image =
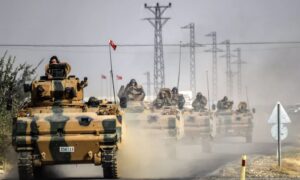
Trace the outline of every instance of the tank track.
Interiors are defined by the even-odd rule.
[[[33,166],[32,153],[30,152],[19,152],[18,155],[19,155],[18,160],[18,165],[19,179],[22,180],[34,180],[34,170]]]
[[[102,153],[102,160],[103,174],[105,179],[117,179],[118,177],[117,170],[117,166],[116,149],[114,148],[110,149],[104,149]]]

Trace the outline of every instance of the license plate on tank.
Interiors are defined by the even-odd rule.
[[[69,146],[65,147],[59,147],[59,152],[65,153],[70,152],[74,152],[75,150],[74,146]]]

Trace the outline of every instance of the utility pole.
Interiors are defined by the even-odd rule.
[[[150,72],[148,71],[145,73],[143,74],[146,75],[147,83],[146,81],[147,89],[147,96],[151,96],[151,85],[150,76]]]
[[[144,20],[147,20],[154,28],[154,80],[154,88],[156,95],[159,91],[159,89],[165,86],[165,75],[164,64],[163,49],[162,28],[170,18],[165,17],[161,17],[167,9],[171,7],[171,3],[170,3],[166,6],[162,6],[158,3],[154,6],[149,6],[146,4],[144,4],[144,7],[154,14],[154,18],[144,18]]]
[[[189,29],[190,31],[190,42],[186,44],[183,44],[184,47],[189,47],[190,49],[190,88],[193,94],[194,97],[196,93],[196,73],[195,52],[195,47],[198,46],[202,46],[202,45],[195,42],[195,27],[194,23],[191,23],[187,25],[181,28],[184,29]]]
[[[218,98],[218,66],[217,53],[219,52],[223,52],[222,50],[217,48],[217,33],[215,31],[205,35],[208,37],[212,37],[212,49],[208,50],[205,51],[208,52],[212,52],[212,87],[213,85],[212,94],[212,101],[216,101]]]
[[[233,64],[237,64],[237,86],[238,98],[241,99],[242,97],[242,65],[247,63],[244,61],[242,61],[241,54],[241,50],[240,48],[236,48],[238,49],[233,50],[237,52],[237,61],[231,63]]]
[[[220,44],[225,44],[226,48],[226,54],[223,56],[220,57],[225,57],[226,59],[226,83],[227,89],[226,87],[227,93],[226,91],[228,97],[232,98],[233,94],[233,73],[231,67],[231,57],[233,57],[232,53],[231,55],[230,44],[230,40],[227,40],[223,42]]]

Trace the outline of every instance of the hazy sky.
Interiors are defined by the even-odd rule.
[[[141,20],[146,17],[152,17],[151,13],[144,9],[144,2],[153,5],[158,1],[124,0],[40,0],[0,0],[0,44],[105,44],[112,38],[116,43],[125,44],[135,43],[140,44],[153,43],[154,31],[152,26],[146,21]],[[166,11],[165,16],[172,19],[164,26],[163,33],[164,43],[189,42],[189,31],[179,28],[193,21],[196,27],[196,42],[201,43],[208,43],[212,40],[204,35],[210,32],[217,31],[218,43],[228,39],[234,42],[281,41],[300,41],[300,0],[294,0],[199,0],[174,0],[170,1],[159,1],[162,5],[172,1],[172,7]],[[243,69],[243,86],[249,86],[249,95],[253,103],[260,104],[272,103],[278,100],[288,103],[293,103],[299,101],[299,80],[300,74],[299,69],[300,65],[299,56],[300,44],[290,45],[250,45],[232,46],[232,50],[238,47],[242,48],[242,59],[248,63]],[[9,54],[17,56],[17,61],[22,62],[26,61],[31,64],[37,64],[39,60],[44,58],[48,61],[50,56],[55,55],[72,65],[72,74],[89,77],[89,86],[86,91],[87,95],[98,95],[104,88],[107,92],[107,87],[101,88],[100,75],[109,75],[109,56],[107,48],[50,48],[0,47],[0,54],[9,49]],[[131,78],[135,78],[141,83],[145,83],[146,79],[144,72],[149,71],[153,74],[153,47],[118,47],[116,51],[112,53],[115,73],[124,77],[123,81],[119,81],[118,85],[127,83]],[[203,51],[211,47],[197,48],[196,63],[197,89],[206,93],[205,70],[211,72],[211,54]],[[166,86],[171,87],[176,85],[179,53],[179,49],[175,47],[165,47]],[[183,49],[181,90],[189,89],[189,58],[188,49]],[[223,96],[226,90],[225,81],[225,59],[219,57],[219,97]],[[39,67],[39,73],[43,73],[43,67]],[[223,45],[218,47],[224,49]]]

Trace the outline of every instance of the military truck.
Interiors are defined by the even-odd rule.
[[[240,102],[239,106],[237,110],[227,109],[219,109],[215,112],[216,120],[216,126],[217,128],[216,137],[244,137],[246,141],[246,143],[250,143],[252,142],[253,122],[253,113],[254,115],[255,111],[253,108],[252,112],[247,108],[247,104],[244,102]]]
[[[168,139],[174,139],[178,140],[182,138],[184,134],[184,120],[181,112],[176,106],[166,105],[162,105],[162,107],[158,108],[153,104],[150,110],[149,114],[147,114],[147,118],[146,121],[142,121],[143,123],[141,124],[144,129],[149,130],[149,134],[150,133],[154,135],[156,134],[159,135],[159,138]],[[159,94],[165,93],[163,94],[166,94],[166,98],[170,99],[171,97],[171,90],[168,88],[161,88]]]
[[[97,105],[83,103],[84,89],[87,85],[87,77],[82,82],[76,76],[68,75],[71,69],[70,65],[66,63],[51,64],[46,68],[51,76],[41,76],[40,79],[24,85],[25,92],[31,92],[31,100],[23,105],[13,120],[13,126],[12,143],[16,152],[18,153],[18,165],[19,179],[24,180],[41,179],[41,171],[46,165],[91,163],[95,165],[102,165],[104,178],[117,178],[116,152],[118,149],[121,138],[120,128],[122,121],[122,116],[118,106],[114,104]]]

